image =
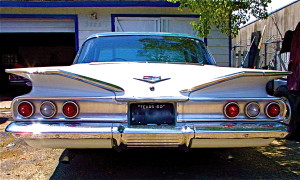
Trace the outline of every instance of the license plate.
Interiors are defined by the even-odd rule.
[[[160,125],[161,124],[166,124],[170,125],[175,123],[175,114],[174,105],[171,103],[136,103],[130,105],[130,124],[133,125],[139,125],[156,124]]]

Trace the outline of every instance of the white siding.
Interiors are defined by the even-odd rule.
[[[218,29],[214,27],[211,31],[207,39],[207,43],[208,47],[212,53],[218,65],[223,66],[229,66],[229,58],[230,60],[229,53],[229,37],[224,34],[221,33]]]

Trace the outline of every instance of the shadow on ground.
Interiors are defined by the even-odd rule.
[[[297,175],[292,173],[267,157],[255,150],[255,148],[244,148],[242,149],[231,149],[230,152],[236,158],[232,161],[227,161],[228,151],[216,149],[204,149],[192,150],[188,152],[182,152],[177,150],[163,149],[132,150],[124,151],[119,153],[113,150],[79,150],[73,160],[68,164],[59,163],[51,178],[52,179],[238,179],[299,179]]]

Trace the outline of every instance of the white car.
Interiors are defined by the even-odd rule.
[[[212,148],[222,148],[263,146],[267,145],[276,138],[283,138],[288,134],[289,106],[283,99],[268,95],[266,91],[266,85],[268,81],[288,75],[289,72],[236,68],[218,67],[200,38],[191,35],[163,33],[103,33],[90,36],[83,45],[71,66],[10,69],[5,71],[30,79],[32,83],[32,91],[28,94],[17,97],[12,101],[13,117],[14,121],[5,130],[23,138],[30,145],[35,147],[58,148],[90,148],[157,147]]]

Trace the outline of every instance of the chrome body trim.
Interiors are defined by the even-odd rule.
[[[104,98],[84,98],[80,97],[80,98],[76,97],[66,98],[62,97],[58,98],[45,97],[41,98],[30,98],[30,102],[34,104],[34,106],[39,107],[45,100],[48,101],[50,100],[55,103],[57,109],[57,113],[51,118],[49,118],[45,121],[92,121],[115,122],[127,122],[127,103],[123,103],[114,101],[114,99]],[[70,118],[66,117],[63,113],[63,104],[70,101],[75,102],[79,107],[80,113],[75,116],[74,118]],[[40,122],[45,120],[44,116],[43,116],[37,111],[29,118],[25,119],[20,116],[16,111],[13,111],[12,114],[15,121],[22,121],[26,120],[27,121]],[[18,97],[13,100],[11,108],[15,110],[20,101],[27,100],[29,99],[24,96],[22,97]]]
[[[238,78],[242,77],[257,76],[276,76],[280,77],[290,75],[291,73],[291,72],[273,71],[270,72],[266,71],[241,71],[243,72],[239,72],[220,77],[214,80],[207,83],[202,84],[198,86],[193,87],[189,89],[184,89],[180,91],[183,93],[189,93],[203,89],[207,87],[221,83],[227,81]]]
[[[218,144],[217,148],[233,148],[246,147],[250,147],[265,146],[271,143],[274,139],[275,138],[268,138],[264,139],[260,138],[250,138],[248,139],[192,139],[191,146],[191,148],[216,148],[216,146],[214,145]]]
[[[87,40],[89,39],[101,37],[110,36],[132,36],[130,35],[145,36],[149,35],[152,36],[168,36],[173,37],[171,36],[180,37],[184,37],[188,38],[197,39],[202,41],[198,36],[187,34],[174,33],[162,32],[107,32],[105,33],[100,33],[94,34],[88,37]]]
[[[161,126],[155,125],[130,126],[126,123],[116,123],[74,122],[45,122],[41,123],[23,122],[12,122],[6,129],[6,131],[11,133],[17,137],[21,137],[32,142],[43,140],[47,147],[47,140],[55,139],[59,140],[63,139],[66,140],[93,139],[110,139],[116,143],[112,146],[118,146],[123,144],[129,147],[177,147],[183,145],[189,147],[192,141],[198,139],[220,139],[233,141],[240,139],[254,139],[283,138],[288,134],[286,125],[276,122],[254,122],[250,123],[240,122],[233,123],[227,122],[214,122],[192,123],[178,123],[174,126],[162,125]],[[212,147],[219,147],[217,143]],[[55,142],[52,141],[53,147],[55,146]],[[241,143],[238,147],[244,147]],[[233,147],[238,146],[233,144]],[[259,140],[257,143],[260,144]]]
[[[268,122],[273,121],[285,121],[288,119],[287,114],[287,108],[289,108],[284,102],[281,98],[277,98],[271,97],[273,98],[236,98],[232,99],[224,98],[193,98],[186,102],[177,103],[177,109],[178,113],[177,122],[206,122],[204,121],[215,122],[221,121],[230,122],[236,122],[241,121],[239,122],[253,121],[257,122],[262,121]],[[274,119],[271,119],[267,117],[264,112],[261,112],[254,120],[246,116],[245,109],[244,107],[250,102],[254,101],[259,103],[261,109],[263,109],[267,104],[271,102],[275,102],[279,104],[281,109],[281,114]],[[238,102],[240,109],[240,114],[235,118],[231,118],[229,120],[223,112],[224,110],[224,105],[228,103],[229,102]]]
[[[24,74],[33,74],[52,75],[57,75],[73,79],[89,84],[111,91],[116,92],[123,92],[124,90],[124,89],[116,85],[106,82],[89,77],[74,73],[62,70],[56,69],[58,70],[48,70],[42,71],[30,72],[23,70],[24,71],[19,70],[15,69],[17,70],[11,69],[13,70],[7,70],[5,71],[9,73]]]
[[[133,79],[148,83],[153,84],[164,81],[171,79],[172,78],[167,78],[156,80],[150,80],[137,78],[133,78]]]
[[[85,98],[81,97],[60,97],[56,98],[52,97],[30,97],[30,99],[34,106],[39,107],[45,101],[50,100],[55,103],[58,112],[51,119],[47,119],[47,121],[84,121],[120,123],[121,122],[125,123],[128,122],[128,107],[130,103],[140,102],[145,103],[153,103],[157,102],[162,103],[173,103],[176,108],[176,123],[191,122],[203,122],[207,121],[214,122],[224,121],[228,122],[243,121],[243,122],[254,121],[258,122],[263,121],[269,122],[288,121],[287,112],[288,107],[281,98],[269,97],[271,98],[237,98],[233,99],[225,98],[191,98],[187,100],[178,101],[174,99],[150,99],[152,100],[145,99],[133,98],[132,101],[117,101],[113,98],[109,98],[89,97]],[[245,111],[244,107],[249,103],[254,101],[259,103],[261,110],[270,102],[275,102],[279,104],[281,109],[281,113],[278,117],[271,119],[267,117],[263,111],[254,119],[249,118],[245,115]],[[67,101],[75,101],[80,108],[80,113],[73,119],[66,118],[62,112],[62,106]],[[224,105],[233,101],[239,103],[240,109],[240,114],[235,118],[229,119],[223,114]],[[16,111],[13,111],[13,117],[15,121],[28,121],[41,122],[46,119],[37,111],[32,117],[26,119],[21,117]],[[12,109],[16,109],[19,102],[24,101],[29,99],[28,97],[24,96],[15,99],[12,103]]]
[[[95,79],[81,75],[65,71],[61,70],[56,71],[54,74],[65,76],[74,79],[90,84],[95,85],[102,88],[112,91],[116,92],[120,92],[124,91],[124,89],[116,85],[106,82]],[[53,72],[50,72],[48,73],[52,73]]]
[[[288,125],[290,124],[291,118],[291,106],[289,102],[290,101],[285,101],[287,108],[286,112],[287,118],[284,119],[283,122],[284,123]]]
[[[120,96],[116,96],[116,101],[121,102],[184,102],[189,100],[187,96],[180,96],[176,97],[170,96],[164,96],[151,98],[147,97],[128,97]]]

